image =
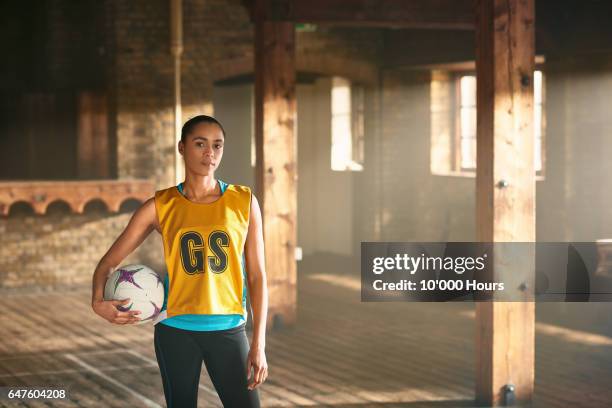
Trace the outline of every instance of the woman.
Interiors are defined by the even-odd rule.
[[[203,360],[224,407],[259,407],[259,397],[256,389],[267,377],[268,369],[265,354],[265,331],[267,312],[267,295],[261,213],[258,203],[248,187],[226,184],[214,176],[223,155],[225,132],[221,124],[211,116],[199,115],[184,123],[178,148],[185,161],[185,182],[157,192],[135,212],[125,229],[100,261],[93,276],[92,307],[97,314],[114,324],[131,324],[140,320],[139,311],[122,311],[117,309],[130,301],[103,301],[103,291],[108,276],[154,229],[161,233],[168,272],[165,282],[165,300],[154,330],[154,344],[168,407],[196,407],[200,371]],[[246,311],[246,289],[250,292],[253,317],[253,333],[250,347],[245,333]]]

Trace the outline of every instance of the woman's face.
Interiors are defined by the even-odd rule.
[[[219,165],[223,154],[224,137],[221,128],[215,124],[207,123],[200,123],[194,127],[192,131],[185,137],[185,143],[179,141],[179,151],[184,157],[186,169],[198,175],[212,175]]]

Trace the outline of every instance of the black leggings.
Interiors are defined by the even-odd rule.
[[[192,331],[180,329],[159,323],[155,325],[154,336],[155,351],[161,374],[166,402],[168,408],[182,408],[197,407],[198,387],[202,361],[204,361],[209,375],[224,407],[233,408],[260,408],[258,390],[247,390],[246,363],[249,347],[244,324],[232,329],[216,331]]]

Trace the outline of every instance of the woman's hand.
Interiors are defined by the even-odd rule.
[[[252,390],[265,381],[268,375],[268,368],[264,349],[256,346],[255,347],[251,347],[247,359],[247,371],[248,389]]]
[[[105,300],[94,301],[92,305],[93,310],[99,315],[111,323],[122,325],[135,323],[141,320],[138,316],[141,312],[139,311],[129,311],[123,312],[117,309],[118,306],[122,306],[128,304],[131,299],[126,299],[122,300],[103,301]]]

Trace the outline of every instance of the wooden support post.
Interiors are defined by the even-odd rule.
[[[295,122],[296,113],[295,90],[295,37],[293,23],[267,21],[263,12],[264,0],[257,2],[255,29],[255,124],[256,150],[256,191],[262,210],[269,294],[269,311],[268,318],[274,325],[294,323],[296,318],[296,262],[295,258],[297,190],[296,185],[296,145]]]
[[[535,242],[535,193],[533,107],[534,38],[534,0],[478,0],[476,33],[477,41],[477,224],[478,240],[485,242]],[[476,403],[491,406],[503,404],[506,385],[513,385],[517,404],[531,402],[534,386],[534,328],[535,306],[532,301],[518,302],[481,302],[476,304]],[[519,270],[515,262],[504,263],[493,261],[493,278],[504,276],[509,277],[517,271],[523,275],[529,288],[533,288],[534,259],[523,259]]]

